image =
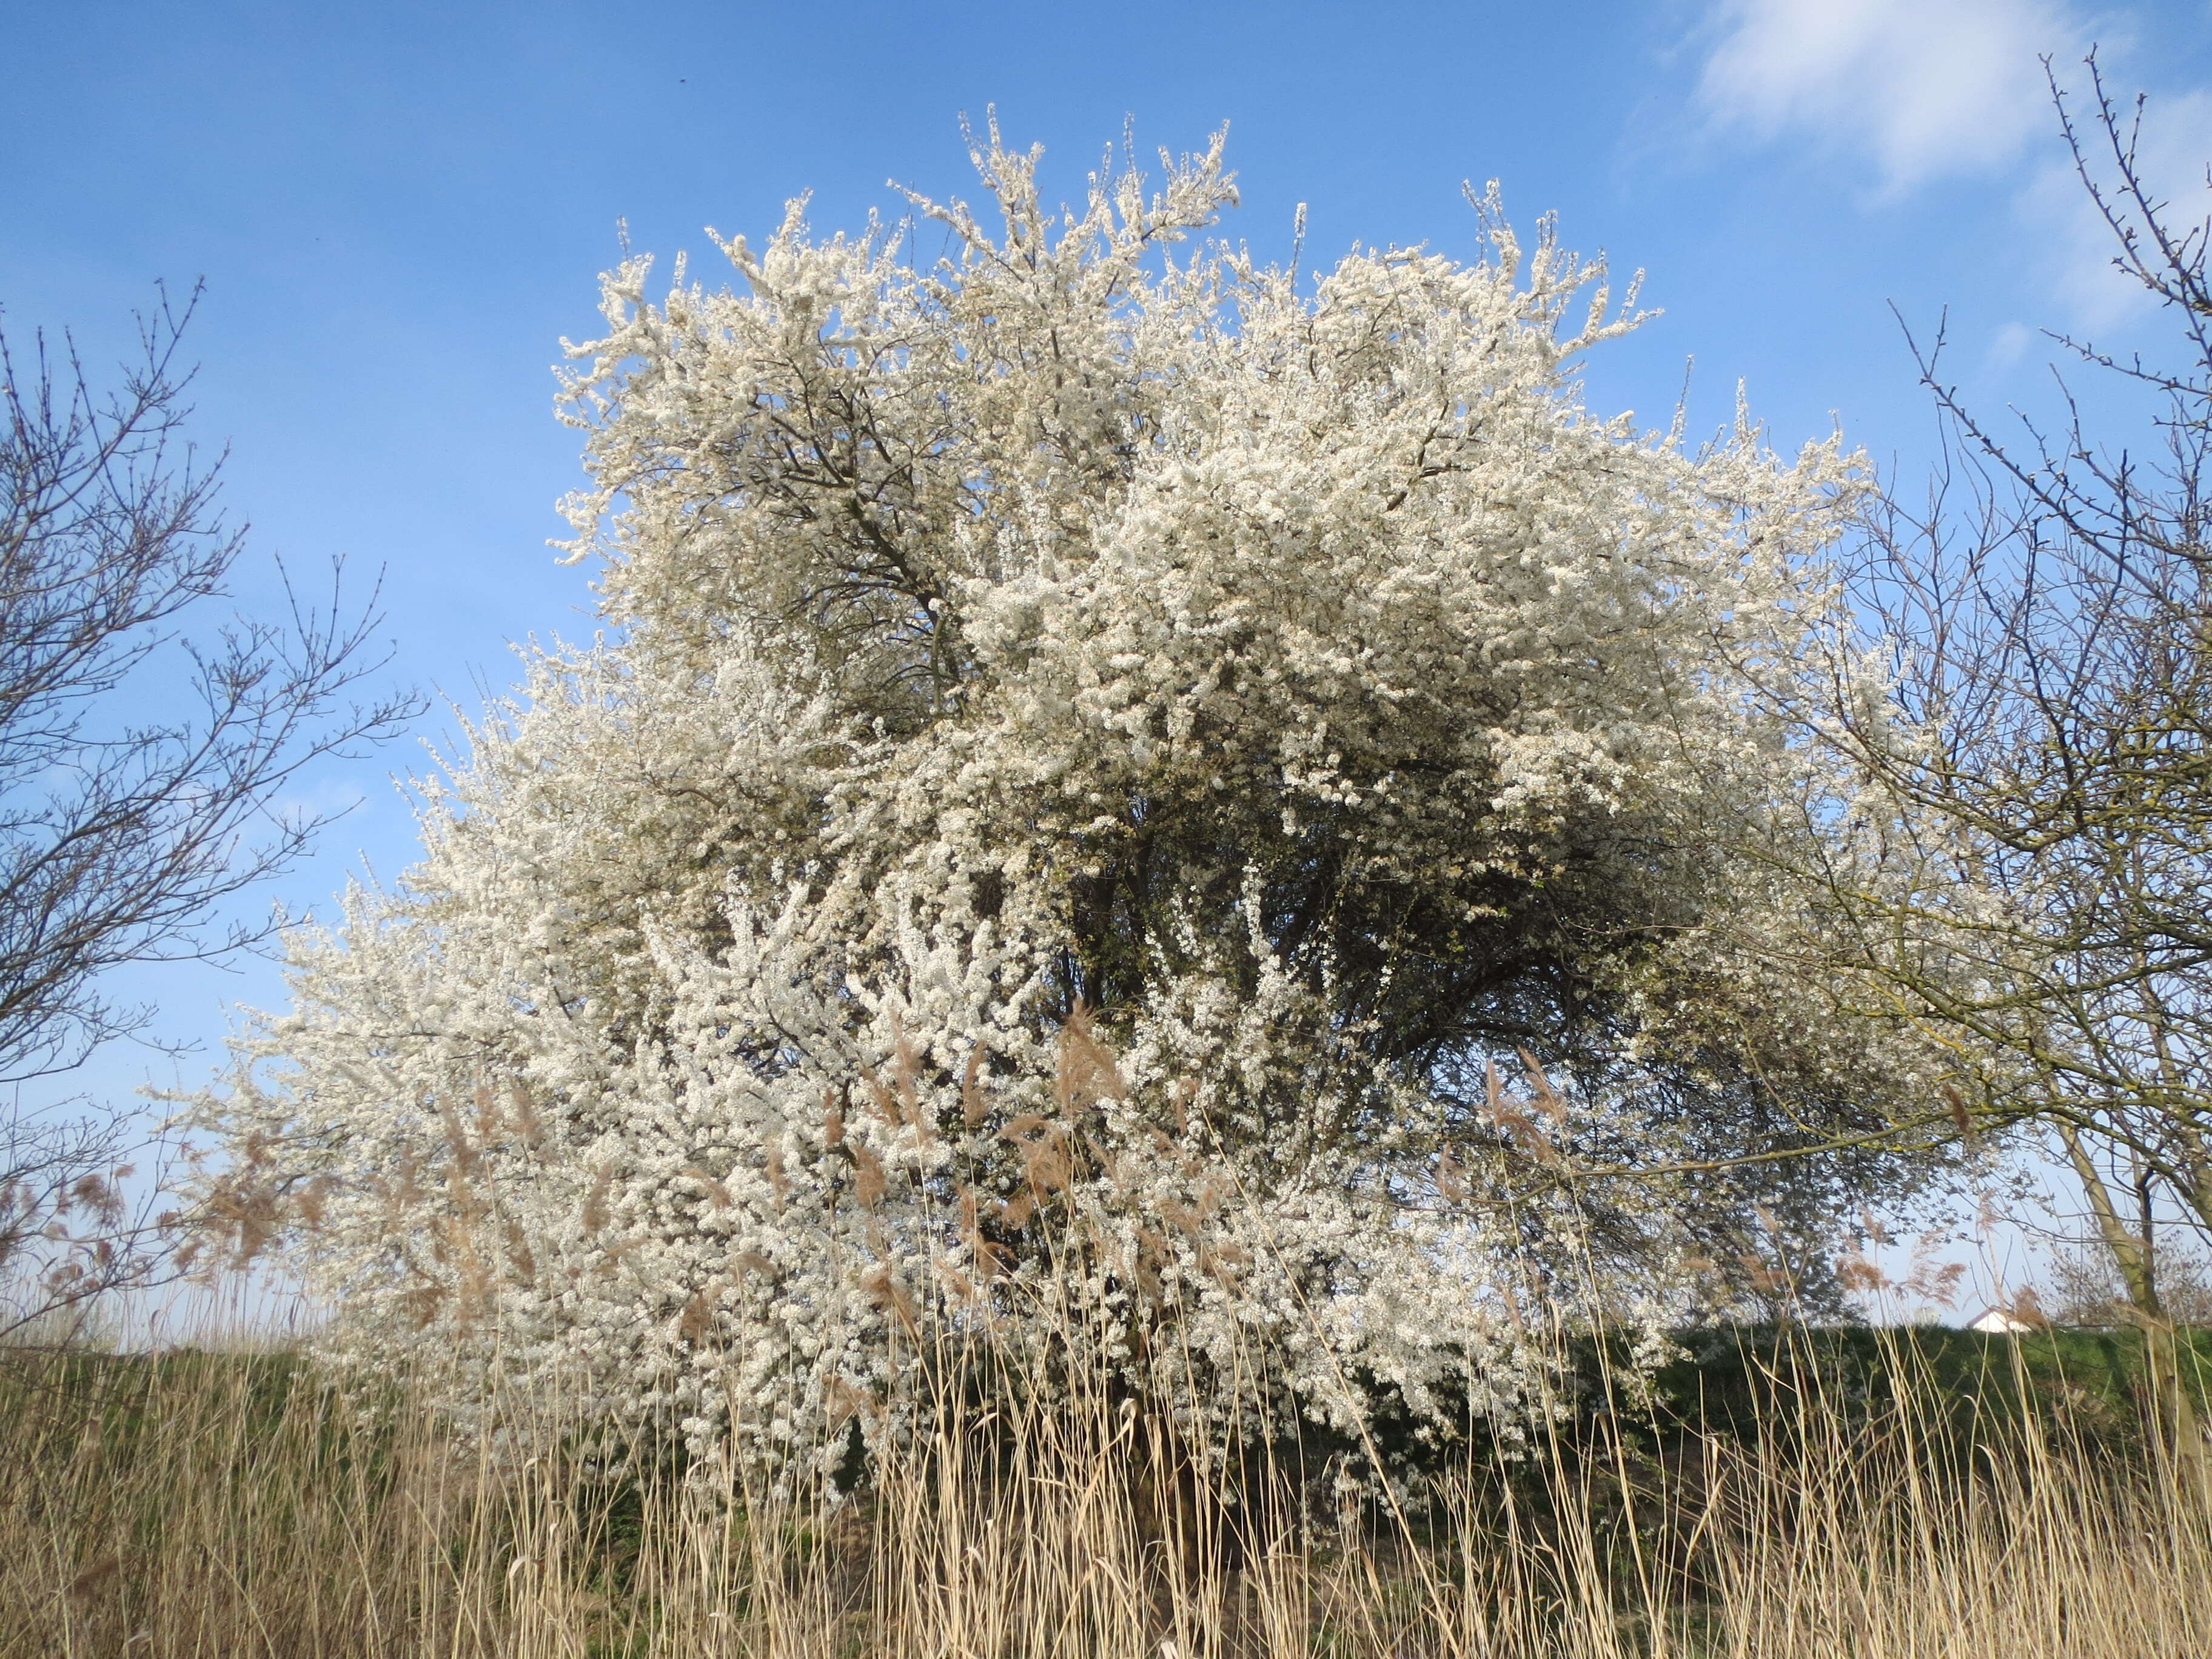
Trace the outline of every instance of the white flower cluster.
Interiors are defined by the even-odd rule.
[[[395,894],[351,893],[339,926],[293,939],[294,1006],[248,1034],[235,1079],[198,1108],[229,1151],[210,1211],[284,1249],[340,1311],[339,1341],[437,1358],[458,1381],[550,1368],[591,1377],[610,1409],[678,1409],[698,1443],[765,1455],[895,1412],[902,1381],[955,1343],[1076,1346],[1200,1425],[1296,1408],[1352,1424],[1380,1389],[1425,1414],[1509,1404],[1529,1370],[1503,1264],[1553,1247],[1547,1220],[1579,1164],[1650,1165],[1771,1133],[1756,1044],[1787,1041],[1790,1016],[1719,943],[1756,908],[1756,880],[1716,852],[1790,772],[1786,744],[1747,694],[1747,670],[1790,660],[1829,603],[1814,562],[1858,483],[1832,443],[1779,462],[1747,427],[1700,453],[1584,410],[1574,358],[1626,329],[1600,266],[1514,239],[1488,201],[1489,259],[1357,250],[1312,283],[1199,238],[1235,195],[1217,143],[1146,194],[1133,173],[1101,173],[1081,213],[1047,211],[1034,166],[992,135],[975,156],[1004,225],[916,198],[955,251],[918,266],[884,231],[815,240],[794,208],[764,248],[726,243],[743,292],[684,285],[649,303],[643,259],[605,278],[606,329],[566,390],[596,487],[569,502],[575,557],[602,557],[603,641],[530,655],[526,685],[426,802],[426,857]],[[1600,1206],[1656,1284],[1725,1198],[1658,1178]],[[1855,1061],[1823,1032],[1813,1083],[1772,1113],[1795,1124]],[[1686,1001],[1708,1011],[1686,1054],[1661,1052]]]

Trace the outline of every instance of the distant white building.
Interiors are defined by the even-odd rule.
[[[2036,1327],[2012,1312],[2000,1307],[1991,1306],[1972,1322],[1969,1328],[1988,1334],[2017,1334],[2033,1332]]]

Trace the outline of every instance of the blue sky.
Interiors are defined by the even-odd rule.
[[[804,189],[823,229],[896,204],[888,178],[943,195],[968,187],[957,118],[995,104],[1008,137],[1048,146],[1048,177],[1069,194],[1129,117],[1141,149],[1197,147],[1224,119],[1245,204],[1226,228],[1268,256],[1287,252],[1296,204],[1310,204],[1312,257],[1364,240],[1476,251],[1461,180],[1498,179],[1517,222],[1554,210],[1566,244],[1650,271],[1644,298],[1666,314],[1590,365],[1592,401],[1665,424],[1692,357],[1692,429],[1726,419],[1739,378],[1778,442],[1844,430],[1907,478],[1924,465],[1933,428],[1891,306],[1924,330],[1948,307],[1956,373],[1985,405],[2045,398],[2047,325],[2124,343],[2141,327],[2067,185],[2036,55],[2053,52],[2069,86],[2094,40],[2117,87],[2154,95],[2146,156],[2192,210],[2212,149],[2212,4],[2181,0],[2092,8],[2067,0],[1656,0],[1656,3],[1049,4],[657,5],[42,4],[0,3],[0,300],[11,335],[69,326],[95,365],[119,356],[155,279],[208,284],[196,332],[198,436],[228,447],[228,502],[254,529],[245,601],[265,599],[266,557],[383,568],[398,676],[467,706],[509,679],[508,640],[590,628],[585,574],[551,562],[555,498],[578,481],[575,436],[550,414],[559,339],[594,329],[597,274],[617,258],[618,220],[639,250],[712,255],[702,227],[757,234]],[[364,854],[387,875],[408,862],[412,827],[387,778],[423,763],[412,747],[312,781],[318,799],[365,800],[276,895],[296,909],[322,902]],[[274,999],[271,972],[171,969],[138,979],[173,1036],[217,1035],[234,998]],[[129,1050],[106,1056],[88,1081],[123,1090],[168,1066]]]

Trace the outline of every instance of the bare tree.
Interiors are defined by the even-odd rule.
[[[2046,1272],[2051,1293],[2040,1303],[2041,1309],[2055,1326],[2087,1328],[2130,1328],[2137,1325],[2140,1315],[2100,1240],[2068,1242],[2051,1253]],[[2166,1234],[2156,1242],[2156,1275],[2161,1300],[2177,1322],[2197,1326],[2212,1325],[2212,1264],[2201,1249],[2193,1249]]]
[[[278,804],[280,791],[307,765],[380,741],[416,713],[415,700],[370,688],[388,659],[374,647],[374,605],[348,606],[334,565],[327,606],[304,603],[286,578],[288,615],[196,625],[238,566],[244,530],[225,524],[216,501],[221,457],[204,461],[182,438],[191,372],[178,366],[180,341],[199,295],[179,308],[166,295],[140,325],[139,353],[110,391],[96,386],[66,338],[57,353],[40,335],[22,362],[0,332],[0,1085],[15,1100],[0,1127],[0,1337],[149,1274],[161,1253],[151,1215],[125,1213],[121,1193],[137,1120],[129,1106],[83,1100],[38,1115],[21,1109],[22,1085],[75,1069],[106,1042],[148,1035],[152,1010],[114,1000],[107,975],[124,964],[221,957],[254,946],[275,922],[222,916],[224,902],[289,865],[330,816]]]
[[[2148,446],[2103,442],[2063,375],[2063,422],[2001,436],[1941,374],[1941,337],[1919,362],[1952,440],[1950,459],[1923,513],[1891,505],[1878,524],[1860,594],[1895,655],[1893,689],[1908,719],[1863,718],[1872,705],[1842,698],[1839,731],[1852,761],[1893,812],[1873,862],[1826,873],[1857,969],[1950,1047],[1980,1086],[1954,1091],[1948,1105],[1961,1133],[2020,1127],[2047,1134],[2079,1177],[2103,1249],[2149,1342],[2177,1447],[2193,1460],[2208,1456],[2178,1375],[2173,1312],[2160,1292],[2152,1218],[2166,1200],[2212,1236],[2212,551],[2204,539],[2212,483],[2212,220],[2185,224],[2145,179],[2137,157],[2142,100],[2130,114],[2113,105],[2091,55],[2094,118],[2083,124],[2053,74],[2051,91],[2083,187],[2115,238],[2115,264],[2143,289],[2173,332],[2165,362],[2117,356],[2063,335],[2051,337],[2098,381],[2101,410],[2148,405]]]

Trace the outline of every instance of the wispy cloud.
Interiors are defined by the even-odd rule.
[[[2100,183],[2113,184],[2112,156],[2096,121],[2082,56],[2100,35],[2107,88],[2123,96],[2158,71],[2124,12],[2089,12],[2090,0],[1715,0],[1706,14],[1709,48],[1697,89],[1698,106],[1718,131],[1813,147],[1864,183],[1863,201],[1891,204],[1936,178],[1984,175],[2011,198],[2025,243],[2012,254],[2038,275],[2054,305],[2051,325],[2101,331],[2123,326],[2146,309],[2142,287],[2112,265],[2118,246],[2061,149],[2042,58],[2051,58]],[[2154,94],[2143,117],[2136,156],[2139,173],[2177,232],[2203,222],[2212,209],[2205,171],[2212,157],[2212,89],[2181,88]],[[1985,349],[1988,367],[2002,370],[2037,352],[2036,333],[2014,322],[1999,326]]]
[[[2061,0],[1722,0],[1715,14],[1717,42],[1700,77],[1698,100],[1714,121],[1770,138],[1795,134],[1859,161],[1879,191],[1894,193],[1940,176],[1987,171],[2013,161],[2029,141],[2048,131],[2051,118],[2039,55],[2076,56],[2087,41],[2083,24]]]

